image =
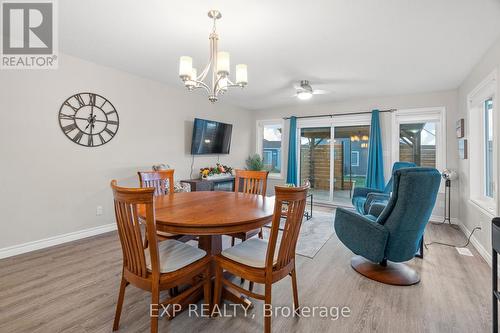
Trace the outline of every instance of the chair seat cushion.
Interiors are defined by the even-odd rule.
[[[249,266],[260,268],[265,267],[266,256],[268,244],[269,243],[265,240],[257,238],[252,238],[247,240],[221,252],[221,255],[227,258]],[[277,262],[277,258],[278,254],[279,246],[276,246],[273,265]]]
[[[160,273],[166,273],[178,270],[202,258],[206,255],[205,251],[176,240],[170,240],[170,239],[158,243],[160,267]],[[145,249],[146,266],[149,271],[152,270],[150,254],[149,253],[149,248]]]

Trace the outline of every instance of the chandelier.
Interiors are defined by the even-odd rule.
[[[369,139],[368,135],[361,135],[361,133],[358,134],[360,135],[352,135],[350,138],[351,142],[361,142],[360,145],[361,148],[368,148],[368,142],[367,142]]]
[[[361,137],[361,133],[360,135],[352,135],[350,138],[350,140],[354,142],[361,141],[368,141],[369,139],[370,138],[366,135],[362,135]]]
[[[230,56],[228,52],[218,51],[218,35],[216,31],[216,21],[222,17],[221,13],[216,10],[209,10],[208,15],[213,21],[213,29],[209,36],[210,46],[210,54],[208,63],[198,76],[197,70],[193,65],[192,57],[184,56],[180,57],[179,68],[179,75],[183,82],[186,88],[190,91],[201,88],[204,88],[208,94],[208,98],[213,104],[218,100],[218,96],[223,94],[227,91],[229,87],[238,87],[242,88],[246,86],[247,82],[247,65],[243,64],[236,65],[235,70],[235,82],[231,81],[229,77],[230,71]],[[211,82],[204,83],[206,79]]]

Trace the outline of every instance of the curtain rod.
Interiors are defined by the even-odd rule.
[[[312,118],[329,117],[332,118],[335,116],[352,115],[363,114],[367,114],[373,112],[371,111],[363,111],[359,112],[344,113],[336,114],[328,114],[318,115],[302,116],[298,116],[296,117],[297,119]],[[393,112],[398,110],[396,109],[387,109],[385,110],[377,110],[381,113],[386,112]],[[285,117],[282,119],[287,120],[288,120],[292,117]]]

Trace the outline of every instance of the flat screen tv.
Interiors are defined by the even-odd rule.
[[[231,141],[232,125],[214,121],[195,118],[192,139],[191,154],[195,155],[208,154],[229,154]]]

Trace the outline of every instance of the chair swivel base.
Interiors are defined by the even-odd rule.
[[[386,284],[402,286],[407,286],[416,284],[420,282],[420,278],[416,271],[403,263],[394,263],[388,261],[386,267],[372,262],[359,255],[351,258],[351,265],[353,269],[362,275],[370,279]]]

